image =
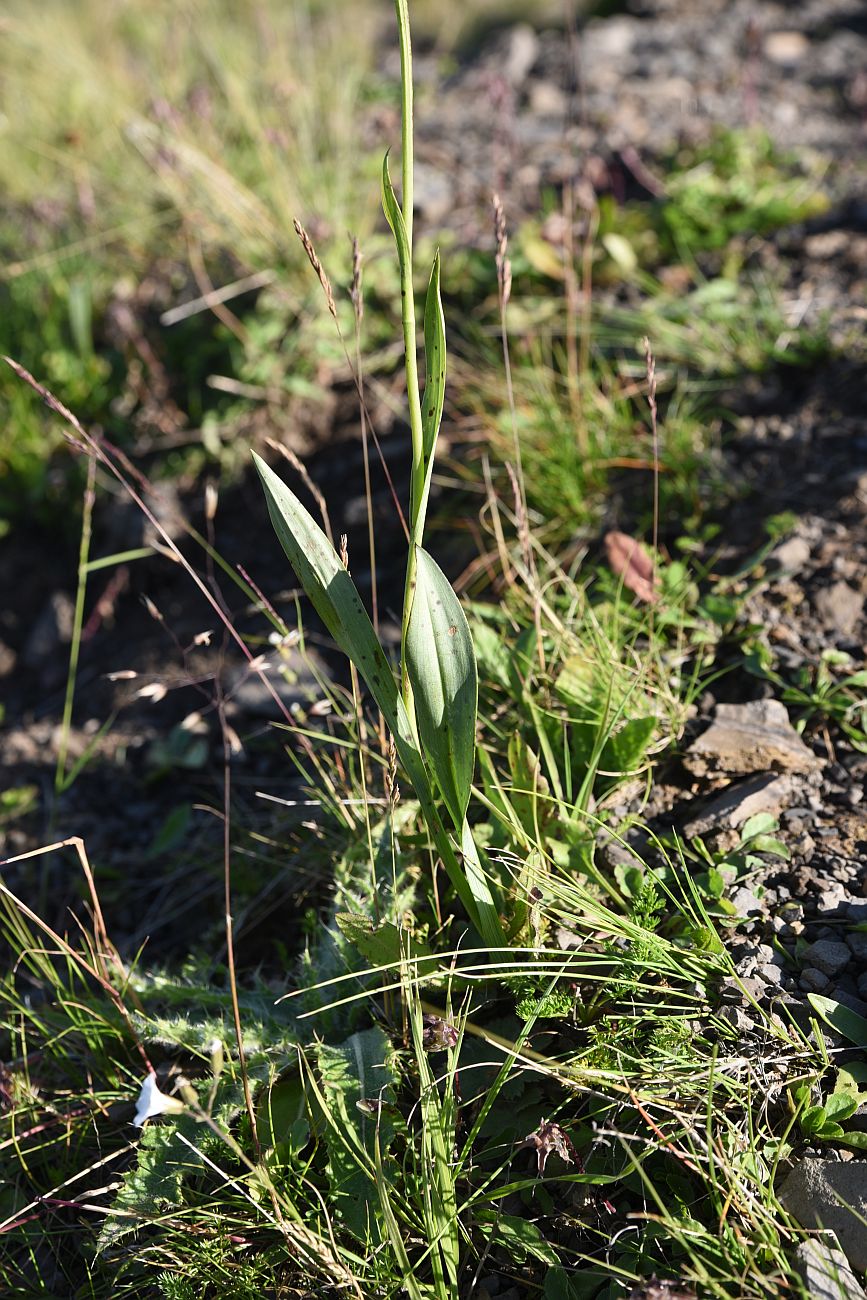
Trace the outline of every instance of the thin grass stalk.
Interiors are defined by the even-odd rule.
[[[96,457],[91,454],[88,458],[87,476],[84,494],[77,578],[77,585],[70,652],[59,746],[54,782],[55,796],[59,795],[66,787],[66,767],[79,660],[87,584],[88,564],[92,534],[92,521],[95,498]]]
[[[251,1136],[257,1158],[261,1161],[261,1150],[243,1040],[234,946],[231,879],[231,747],[222,691],[218,685],[217,706],[223,744],[223,839],[225,926],[227,962],[234,1028],[246,1110],[251,1125]]]

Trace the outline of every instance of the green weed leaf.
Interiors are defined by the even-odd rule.
[[[420,741],[456,828],[462,827],[470,794],[475,758],[475,731],[478,689],[477,671],[471,635],[463,610],[451,586],[437,564],[422,548],[417,548],[417,582],[406,641],[407,667],[414,695]]]

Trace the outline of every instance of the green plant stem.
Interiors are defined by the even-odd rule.
[[[402,120],[401,124],[402,176],[401,208],[406,232],[407,256],[401,259],[401,290],[406,382],[412,445],[410,504],[410,537],[408,549],[401,632],[401,689],[410,717],[412,695],[407,673],[405,647],[415,586],[416,548],[422,544],[425,520],[423,506],[424,484],[423,425],[418,375],[415,303],[412,276],[413,256],[413,102],[412,57],[408,5],[406,0],[394,0],[399,32],[401,62]]]

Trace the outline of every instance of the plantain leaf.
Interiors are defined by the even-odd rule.
[[[416,584],[406,641],[407,668],[414,696],[419,735],[423,749],[458,832],[462,826],[469,798],[475,759],[475,730],[478,688],[476,663],[469,626],[457,597],[438,565],[422,548],[416,548]]]
[[[429,476],[437,437],[441,421],[444,401],[446,370],[446,352],[445,325],[440,293],[440,256],[437,250],[433,264],[426,297],[424,319],[424,332],[426,372],[423,407],[423,444],[425,461]]]

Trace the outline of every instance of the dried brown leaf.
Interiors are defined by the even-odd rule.
[[[624,586],[634,593],[644,603],[652,603],[657,601],[659,582],[653,559],[644,546],[637,540],[622,532],[610,531],[605,536],[604,540],[608,564],[615,576],[622,579]]]

